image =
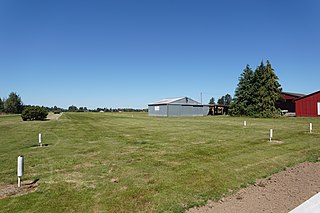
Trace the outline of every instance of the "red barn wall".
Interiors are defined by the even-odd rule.
[[[286,94],[282,94],[282,97],[286,100],[294,100],[298,98],[295,96],[290,95]]]
[[[319,91],[304,98],[296,100],[296,116],[303,117],[320,117],[320,115],[318,115],[318,102],[320,102],[320,91]]]

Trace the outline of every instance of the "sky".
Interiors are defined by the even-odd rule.
[[[228,0],[222,1],[208,0],[53,0],[0,0],[0,98],[6,98],[11,91],[19,94],[24,104],[67,108],[71,105],[87,107],[93,109],[98,107],[127,108],[147,108],[147,104],[166,98],[181,97],[186,96],[199,101],[202,92],[203,103],[208,103],[211,97],[218,98],[228,93],[233,96],[239,77],[248,63],[254,70],[263,61],[270,60],[283,91],[309,94],[320,89],[319,75],[320,43],[320,1],[316,0]]]

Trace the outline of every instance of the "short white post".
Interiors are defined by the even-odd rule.
[[[247,126],[247,122],[245,120],[243,124],[245,126]]]
[[[20,189],[21,185],[21,176],[23,176],[24,172],[24,156],[18,156],[18,166],[17,170],[18,182],[18,186]]]
[[[273,129],[270,129],[270,142],[272,142],[273,133]]]
[[[310,123],[309,128],[310,129],[310,133],[312,133],[312,123]]]
[[[41,148],[42,146],[42,135],[43,134],[39,133],[39,144]]]

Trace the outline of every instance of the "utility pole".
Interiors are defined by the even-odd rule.
[[[202,91],[200,94],[201,100],[201,105],[202,103]]]

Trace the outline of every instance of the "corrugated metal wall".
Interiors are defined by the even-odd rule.
[[[152,104],[148,105],[148,110],[149,116],[164,116],[169,117],[188,116],[204,116],[208,115],[209,110],[209,106],[204,106],[197,102],[189,98],[185,97],[173,102],[164,104]]]
[[[319,92],[317,93],[316,93],[307,97],[300,99],[299,98],[296,102],[296,116],[301,117],[320,117],[319,107],[318,106],[320,103],[320,92]]]
[[[148,108],[148,112],[149,116],[167,116],[167,113],[168,105],[149,105]]]
[[[209,107],[208,106],[198,105],[182,105],[174,104],[170,104],[168,105],[154,105],[148,106],[148,112],[149,116],[159,116],[170,117],[189,116],[207,116],[209,111]]]
[[[205,116],[207,115],[209,111],[209,107],[204,106],[200,105],[196,106],[197,105],[168,105],[168,116]]]

